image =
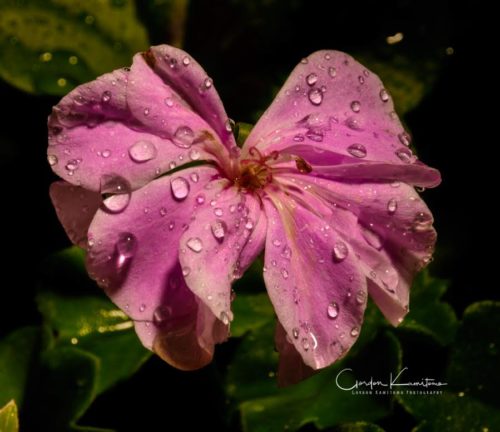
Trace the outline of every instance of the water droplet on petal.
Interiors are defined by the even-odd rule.
[[[360,84],[364,84],[365,82],[365,81],[364,77],[360,75],[359,77],[358,75],[358,80]]]
[[[353,101],[350,106],[352,111],[356,113],[359,113],[361,108],[361,105],[359,101]]]
[[[112,152],[108,149],[106,149],[102,151],[101,155],[103,158],[107,158],[110,157],[111,153]]]
[[[380,98],[384,103],[389,101],[389,96],[388,92],[384,89],[382,89],[379,94]]]
[[[219,217],[223,216],[223,210],[220,208],[215,208],[214,210],[214,214]]]
[[[110,91],[105,91],[102,93],[101,100],[104,103],[108,103],[111,99],[112,95]]]
[[[186,56],[184,58],[183,56],[182,63],[184,66],[188,66],[190,63],[190,58]]]
[[[359,329],[356,327],[355,327],[351,329],[350,334],[353,338],[354,337],[358,336],[359,332]]]
[[[203,244],[200,238],[196,237],[194,237],[187,240],[186,245],[193,251],[197,253],[201,252],[203,249]]]
[[[290,260],[292,255],[292,251],[290,247],[286,246],[285,245],[281,253],[281,255],[282,257],[288,260]]]
[[[336,319],[338,317],[339,313],[339,307],[337,303],[336,302],[332,302],[328,305],[327,309],[327,313],[328,317],[332,319]]]
[[[216,239],[217,241],[221,242],[223,241],[227,231],[227,225],[224,221],[220,220],[216,220],[211,226],[211,230],[213,235]]]
[[[155,146],[152,142],[144,140],[140,140],[134,144],[129,147],[128,151],[130,158],[134,161],[139,163],[146,162],[153,159],[157,156],[157,150]]]
[[[220,320],[224,325],[228,325],[230,321],[228,314],[226,312],[222,311],[220,314]]]
[[[174,135],[174,139],[173,141],[175,145],[181,148],[189,148],[193,145],[194,136],[195,136],[193,131],[190,127],[186,126],[181,126],[176,129]]]
[[[336,68],[334,67],[329,67],[328,69],[328,73],[331,78],[332,78],[336,77],[337,73]]]
[[[118,266],[121,267],[129,259],[133,257],[136,251],[137,247],[137,240],[135,236],[131,233],[127,232],[123,232],[119,234],[118,239],[116,245],[116,249],[118,253]]]
[[[53,155],[51,154],[47,156],[47,160],[50,166],[53,166],[57,164],[58,163],[58,159],[56,155]]]
[[[171,307],[167,306],[160,306],[155,309],[155,310],[153,314],[153,321],[156,325],[160,325],[166,321],[172,315],[172,311]]]
[[[213,80],[211,78],[207,77],[207,79],[206,77],[203,83],[205,89],[207,89],[211,88],[213,84]]]
[[[348,249],[345,243],[341,241],[337,241],[334,246],[333,251],[333,258],[335,262],[340,262],[344,260],[348,255]]]
[[[234,130],[235,126],[235,121],[229,118],[225,121],[225,128],[227,132],[232,132]]]
[[[289,273],[284,267],[281,271],[282,276],[284,279],[288,279],[289,275]]]
[[[201,194],[197,196],[196,199],[197,204],[201,205],[202,204],[205,202],[205,196],[202,194]]]
[[[433,220],[431,215],[423,212],[419,212],[415,217],[412,226],[413,230],[417,232],[421,232],[429,230],[431,228]]]
[[[115,175],[102,175],[100,183],[100,192],[103,197],[103,204],[104,209],[111,213],[120,213],[127,207],[130,201],[131,193],[131,187],[129,182],[121,176]]]
[[[174,102],[172,98],[170,97],[168,97],[164,99],[164,102],[166,106],[171,107],[174,105]]]
[[[308,96],[309,100],[312,104],[317,106],[321,104],[323,100],[323,93],[318,89],[312,89],[308,92]]]
[[[150,109],[149,108],[145,108],[143,112],[144,114],[144,116],[148,116],[150,112]]]
[[[400,142],[407,147],[409,147],[411,143],[411,137],[405,132],[401,133],[398,136]]]
[[[361,291],[361,290],[357,292],[355,298],[356,298],[356,302],[361,305],[365,303],[366,299],[366,295],[365,291]]]
[[[310,347],[310,344],[308,338],[303,338],[301,342],[302,348],[306,351],[308,351]]]
[[[388,201],[387,206],[387,212],[392,215],[393,214],[396,212],[397,208],[397,202],[395,198],[392,198]]]
[[[192,149],[191,151],[190,149],[189,156],[192,161],[194,161],[199,160],[201,155],[199,151],[196,149]]]
[[[69,173],[71,176],[75,170],[77,170],[81,161],[80,159],[71,159],[73,160],[69,160],[65,166],[65,168]]]
[[[303,142],[305,139],[303,135],[302,134],[298,134],[294,136],[293,140],[296,142]]]
[[[182,273],[184,277],[188,276],[189,275],[191,270],[190,269],[189,267],[183,267],[182,269]]]
[[[395,153],[401,161],[405,162],[406,163],[410,163],[412,162],[414,157],[412,152],[410,149],[406,148],[399,148]]]
[[[292,330],[292,334],[295,339],[298,339],[300,331],[299,328],[295,327]]]
[[[347,148],[348,153],[349,153],[353,156],[358,158],[362,158],[366,157],[367,153],[366,147],[363,145],[358,143],[354,143]]]
[[[194,172],[190,174],[190,179],[195,183],[197,183],[199,180],[199,175],[195,172]]]
[[[307,74],[306,81],[309,86],[312,86],[317,82],[318,78],[318,77],[316,73],[312,73],[308,75]]]
[[[278,247],[281,246],[282,243],[281,242],[279,239],[274,239],[272,242],[274,246]]]
[[[173,195],[175,199],[180,201],[185,199],[188,195],[190,190],[190,186],[188,181],[182,177],[177,177],[171,180],[171,190]]]
[[[379,234],[372,230],[372,229],[362,226],[361,229],[362,236],[369,245],[378,250],[382,249],[383,242]]]
[[[165,207],[161,207],[159,211],[160,216],[163,217],[167,214],[167,209]]]

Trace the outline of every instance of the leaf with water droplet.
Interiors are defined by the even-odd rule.
[[[56,2],[42,2],[35,0],[21,2],[0,2],[0,34],[7,35],[0,44],[0,77],[16,87],[32,93],[64,95],[76,85],[92,80],[97,76],[129,64],[133,54],[146,49],[149,45],[146,32],[136,16],[135,3],[128,1],[120,8],[113,7],[112,2],[91,1],[77,2],[70,0],[60,0]]]

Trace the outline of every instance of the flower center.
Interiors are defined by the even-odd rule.
[[[238,176],[234,180],[236,185],[241,189],[254,190],[263,188],[272,181],[272,170],[270,163],[278,158],[279,154],[276,150],[264,157],[256,147],[251,147],[249,150],[249,154],[253,159],[244,159],[240,161],[240,168]]]

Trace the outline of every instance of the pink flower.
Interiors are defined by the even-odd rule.
[[[319,51],[300,62],[239,150],[236,146],[227,115],[210,78],[196,61],[179,49],[162,44],[134,57],[132,68],[114,71],[72,91],[54,108],[49,120],[48,161],[63,181],[55,182],[50,191],[58,216],[72,242],[88,249],[88,273],[102,286],[114,302],[132,318],[142,343],[175,367],[188,370],[210,363],[216,343],[226,341],[231,320],[231,285],[264,249],[265,253],[264,280],[278,319],[276,339],[280,355],[280,379],[283,384],[297,381],[316,369],[327,367],[346,353],[360,334],[368,293],[391,323],[397,326],[408,311],[409,290],[413,276],[430,261],[436,238],[431,213],[413,187],[433,187],[440,182],[439,172],[419,162],[409,147],[410,139],[394,111],[392,101],[379,78],[343,52]]]

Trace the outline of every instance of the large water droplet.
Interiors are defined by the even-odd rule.
[[[350,106],[352,111],[356,113],[359,113],[361,108],[361,105],[359,101],[353,101]]]
[[[397,202],[395,198],[392,198],[388,201],[387,206],[387,212],[392,215],[393,214],[397,211]]]
[[[175,145],[181,148],[189,148],[193,145],[194,136],[195,136],[193,131],[190,127],[186,126],[181,126],[177,128],[174,134],[174,139],[173,141]]]
[[[307,74],[306,81],[309,86],[312,86],[317,82],[318,78],[318,77],[316,73],[312,73],[308,75]]]
[[[348,249],[345,243],[341,241],[337,241],[334,246],[333,251],[333,258],[335,262],[340,262],[344,260],[347,257],[348,253]]]
[[[155,146],[152,142],[144,140],[140,140],[134,144],[129,147],[128,152],[131,159],[136,162],[140,163],[148,161],[154,159],[157,155],[157,150]]]
[[[323,93],[318,89],[312,89],[308,92],[308,96],[309,100],[312,104],[317,106],[321,104],[323,100]]]
[[[330,302],[327,308],[327,313],[328,317],[332,319],[336,319],[338,317],[339,313],[339,307],[337,303],[335,302]]]
[[[227,225],[224,221],[220,220],[216,220],[211,226],[211,230],[213,235],[219,243],[223,241],[227,231]]]
[[[358,158],[362,158],[366,157],[367,153],[366,147],[364,145],[357,143],[355,143],[350,145],[347,149],[348,153],[349,153],[353,156]]]
[[[200,238],[196,237],[194,237],[187,240],[186,244],[188,247],[188,248],[197,253],[201,252],[203,249],[203,244]]]
[[[123,232],[119,234],[118,239],[116,245],[116,249],[118,253],[118,266],[121,267],[129,259],[133,257],[136,251],[137,247],[137,239],[132,233],[128,232]]]
[[[100,192],[103,197],[103,204],[104,209],[111,213],[120,213],[127,207],[130,201],[131,193],[131,187],[129,182],[123,177],[116,175],[102,175],[100,183]]]
[[[50,166],[53,166],[57,164],[58,163],[58,159],[56,155],[49,154],[47,157],[47,160]]]
[[[389,96],[388,92],[384,89],[382,89],[379,94],[380,98],[384,103],[389,101]]]
[[[111,92],[107,90],[102,93],[101,100],[103,103],[107,103],[111,100],[112,94]]]
[[[172,194],[176,200],[182,201],[183,200],[188,196],[190,190],[190,186],[188,181],[182,177],[177,177],[171,180],[171,188]]]

